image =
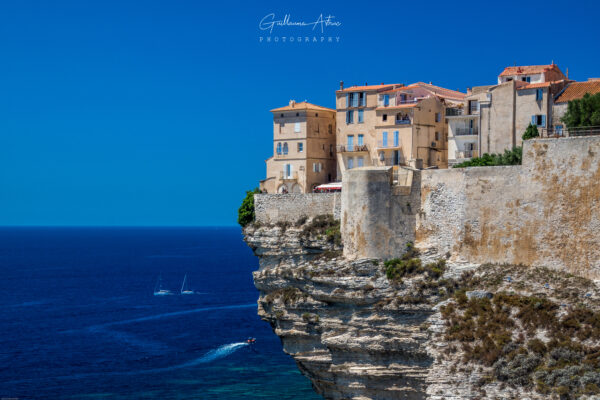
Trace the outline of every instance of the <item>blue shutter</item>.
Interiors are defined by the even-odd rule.
[[[531,124],[533,125],[537,125],[536,120],[536,116],[534,115],[532,115]]]
[[[363,92],[363,102],[362,106],[366,106],[366,92]]]
[[[542,122],[541,126],[544,127],[546,126],[546,115],[542,115]]]
[[[388,139],[387,135],[387,131],[383,131],[385,132],[382,132],[382,147],[387,147],[387,139]]]
[[[346,97],[346,108],[350,107],[349,100],[349,95],[347,92]]]
[[[398,147],[399,145],[399,131],[394,131],[394,147]]]

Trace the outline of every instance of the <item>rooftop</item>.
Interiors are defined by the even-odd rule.
[[[593,94],[600,93],[600,80],[591,80],[583,82],[573,82],[567,86],[567,88],[559,95],[555,101],[557,103],[567,102],[571,100],[580,99],[587,93]]]
[[[467,94],[461,92],[448,89],[431,84],[429,84],[422,82],[417,82],[406,86],[390,90],[384,93],[393,93],[398,92],[407,91],[412,89],[421,88],[441,98],[452,100],[463,100]]]
[[[538,65],[522,66],[518,66],[506,67],[503,72],[499,75],[500,77],[505,76],[522,75],[543,73],[549,71],[554,70],[562,73],[556,64],[550,64],[548,65]]]
[[[292,111],[312,110],[319,111],[328,111],[335,112],[335,110],[310,103],[306,101],[300,102],[295,102],[293,99],[288,106],[277,108],[270,110],[271,112]]]
[[[390,88],[391,89],[397,86],[402,86],[402,84],[385,84],[381,83],[383,84],[375,85],[352,86],[336,91],[339,93],[345,92],[360,91],[365,91],[378,90]]]

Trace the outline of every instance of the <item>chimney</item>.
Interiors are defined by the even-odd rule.
[[[295,100],[290,100],[289,102],[289,106],[293,108],[294,108],[296,103]]]
[[[344,82],[343,81],[344,80],[340,81],[340,90],[343,90],[344,88]]]
[[[472,89],[469,87],[467,87],[467,93],[468,95],[472,94]]]
[[[566,71],[566,78],[569,79],[569,70],[567,66]]]

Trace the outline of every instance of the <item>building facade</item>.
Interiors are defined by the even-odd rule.
[[[262,192],[271,193],[311,193],[316,186],[336,180],[335,154],[336,130],[335,110],[304,102],[297,103],[292,100],[289,105],[271,110],[273,114],[273,156],[266,160],[267,177],[259,183]]]
[[[465,94],[421,82],[405,86],[400,84],[386,85],[342,87],[336,92],[338,169],[338,178],[345,170],[365,166],[395,166],[404,165],[414,167],[447,167],[447,131],[444,116],[446,105],[462,102]]]

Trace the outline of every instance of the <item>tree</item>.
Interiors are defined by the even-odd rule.
[[[566,124],[568,128],[596,126],[600,126],[600,93],[592,95],[586,93],[582,98],[569,101],[566,114],[562,117],[561,121]]]
[[[244,227],[255,220],[254,199],[254,194],[260,193],[260,189],[256,188],[254,190],[246,191],[246,196],[243,200],[241,205],[238,210],[238,223],[243,227]]]
[[[539,137],[539,132],[536,126],[530,123],[526,130],[525,131],[522,137],[523,140],[527,140],[535,137]]]
[[[522,147],[516,147],[511,150],[506,149],[504,154],[491,154],[485,153],[480,157],[476,157],[469,160],[453,166],[453,168],[458,168],[480,166],[491,166],[514,165],[520,165],[522,162]]]

